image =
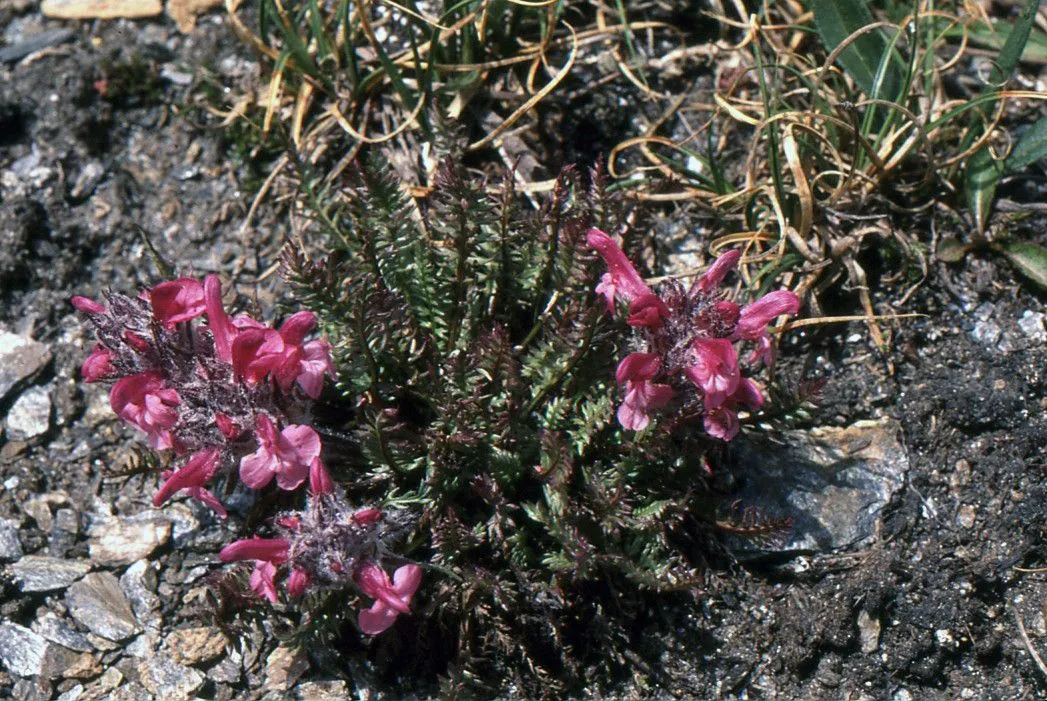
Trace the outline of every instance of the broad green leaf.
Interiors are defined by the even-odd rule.
[[[904,82],[903,63],[882,30],[877,29],[861,34],[840,53],[838,60],[844,69],[867,95],[893,101],[899,98],[898,93]],[[815,26],[827,49],[832,52],[845,41],[852,33],[875,22],[865,0],[810,0],[809,6],[813,12]]]
[[[994,247],[1007,257],[1022,275],[1043,289],[1047,289],[1047,249],[1035,244],[1010,241],[999,244]]]
[[[938,245],[936,253],[939,260],[948,263],[956,263],[962,260],[965,255],[974,247],[970,244],[966,244],[954,238],[944,238]]]
[[[987,146],[983,147],[969,157],[965,165],[965,195],[978,232],[983,232],[993,203],[996,187],[1004,172],[1003,164],[993,158]],[[995,62],[990,78],[990,84],[985,90],[995,94],[1009,80],[1017,66],[1030,35],[1040,0],[1028,0],[1020,16],[1006,40]],[[970,135],[976,138],[982,134],[982,126],[972,126]],[[994,104],[994,100],[985,105],[985,110],[991,109]],[[980,109],[983,116],[986,112]]]
[[[1036,161],[1047,157],[1047,117],[1044,117],[1031,126],[1022,136],[1004,163],[1004,169],[1006,173],[1013,173],[1020,172]]]

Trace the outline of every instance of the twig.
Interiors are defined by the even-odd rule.
[[[1015,619],[1017,623],[1020,634],[1030,655],[1045,678],[1047,678],[1047,666],[1037,651],[1033,646],[1026,630],[1019,612],[1015,609]]]

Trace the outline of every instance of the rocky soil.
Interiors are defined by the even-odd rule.
[[[152,509],[156,472],[140,469],[133,432],[112,420],[104,390],[77,381],[90,333],[67,302],[72,294],[96,295],[108,287],[128,292],[151,278],[152,263],[139,226],[170,261],[250,285],[273,264],[281,232],[263,209],[252,227],[240,227],[249,202],[241,183],[250,176],[231,154],[230,142],[192,106],[202,76],[230,88],[251,84],[260,70],[217,15],[204,19],[186,36],[169,21],[66,23],[44,20],[35,10],[3,2],[0,78],[0,383],[0,697],[20,699],[367,699],[430,695],[435,680],[376,679],[366,656],[282,644],[273,630],[258,621],[230,630],[216,624],[209,574],[221,570],[215,554],[243,526],[235,509],[226,523],[190,500]],[[1047,552],[1044,548],[1047,332],[1043,301],[994,261],[974,259],[957,268],[938,268],[908,304],[927,316],[898,324],[888,353],[874,351],[862,326],[837,327],[815,334],[793,333],[784,350],[786,375],[814,371],[829,378],[816,422],[826,429],[783,434],[755,432],[738,444],[737,467],[726,475],[744,499],[795,517],[789,540],[758,550],[731,543],[739,563],[710,572],[707,590],[646,617],[638,659],[647,660],[612,696],[626,698],[1034,699],[1047,693],[1047,669],[1037,655],[1047,655]],[[21,56],[11,48],[60,29],[47,40],[55,46]]]

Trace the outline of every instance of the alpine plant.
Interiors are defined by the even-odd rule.
[[[738,410],[758,410],[766,401],[759,385],[742,371],[737,348],[745,343],[754,346],[745,361],[751,368],[774,363],[774,346],[766,327],[776,317],[795,314],[801,305],[797,295],[787,290],[774,291],[743,307],[732,301],[720,287],[728,274],[735,269],[742,255],[737,250],[724,253],[687,289],[675,278],[662,283],[656,293],[644,281],[618,244],[607,234],[595,228],[589,230],[586,243],[604,259],[607,269],[596,289],[613,315],[620,306],[626,309],[626,323],[635,330],[631,343],[634,350],[617,364],[616,382],[624,388],[624,398],[617,411],[617,420],[626,429],[640,431],[648,426],[654,413],[674,405],[687,410],[696,405],[701,412],[706,434],[730,442],[739,432]]]
[[[274,328],[245,315],[230,316],[223,305],[220,281],[212,274],[202,281],[185,277],[161,283],[134,298],[111,292],[105,295],[105,304],[77,295],[71,303],[88,316],[95,327],[97,342],[80,370],[86,382],[111,382],[110,405],[119,418],[141,430],[154,450],[172,452],[183,464],[161,475],[163,481],[152,502],[157,508],[179,493],[203,502],[224,519],[228,514],[224,504],[209,488],[219,475],[236,476],[247,488],[262,489],[274,482],[280,490],[309,489],[305,510],[282,514],[276,521],[283,537],[239,540],[220,551],[222,561],[252,560],[256,564],[250,582],[253,591],[275,603],[278,599],[276,580],[282,574],[287,595],[296,598],[312,588],[353,587],[373,601],[358,614],[361,631],[373,635],[386,630],[400,614],[410,613],[409,604],[421,581],[421,568],[393,554],[388,545],[407,530],[407,512],[386,513],[374,508],[353,509],[337,492],[322,457],[321,436],[309,425],[311,402],[321,395],[325,378],[335,375],[328,341],[308,338],[318,324],[312,311],[299,311]],[[386,563],[397,565],[390,580]]]

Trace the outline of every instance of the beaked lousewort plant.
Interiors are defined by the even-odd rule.
[[[719,449],[736,436],[744,418],[758,415],[766,394],[753,376],[774,359],[767,323],[800,308],[796,295],[782,290],[751,301],[723,284],[739,261],[738,252],[726,252],[689,286],[676,279],[649,287],[613,235],[631,231],[596,170],[586,187],[574,169],[564,170],[539,210],[527,209],[507,176],[499,188],[467,179],[449,162],[440,169],[433,192],[424,202],[410,199],[396,180],[374,165],[355,168],[342,187],[325,190],[303,167],[299,187],[315,239],[286,246],[283,255],[285,278],[299,310],[275,330],[245,315],[229,318],[216,276],[163,282],[136,298],[107,293],[107,305],[75,298],[97,328],[98,345],[82,368],[87,381],[114,380],[111,397],[115,413],[146,432],[153,447],[185,458],[185,465],[165,477],[154,502],[158,505],[182,492],[226,515],[214,483],[271,491],[303,489],[296,507],[285,498],[255,525],[255,532],[221,550],[222,561],[253,560],[250,587],[277,616],[299,611],[297,636],[374,636],[372,646],[398,675],[442,675],[445,692],[510,683],[545,695],[576,687],[597,669],[612,670],[637,643],[634,619],[651,595],[702,586],[702,547],[724,512],[708,482]],[[306,340],[316,327],[327,340]],[[329,373],[338,381],[322,391]]]

